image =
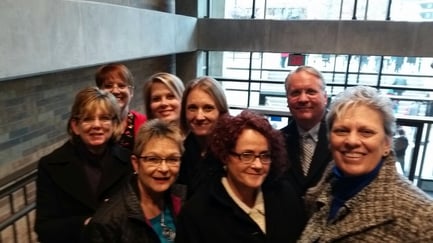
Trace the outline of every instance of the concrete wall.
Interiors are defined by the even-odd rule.
[[[432,57],[433,53],[431,46],[433,42],[433,22],[404,22],[382,21],[330,21],[310,20],[292,21],[270,20],[241,20],[219,19],[200,19],[198,23],[198,49],[205,50],[225,51],[229,50],[234,51],[280,52],[284,51],[304,53],[360,54],[365,55],[378,55]]]
[[[0,80],[3,80],[49,72],[80,68],[114,61],[144,58],[194,51],[196,47],[196,18],[139,8],[91,1],[41,0],[34,1],[22,0],[1,0],[0,5]],[[172,1],[146,1],[141,5],[136,1],[130,1],[141,7],[157,5],[167,9],[172,8]]]

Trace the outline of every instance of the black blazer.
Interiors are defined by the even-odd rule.
[[[322,176],[329,162],[332,161],[332,156],[329,148],[329,144],[327,136],[327,128],[324,120],[321,121],[318,136],[318,141],[313,156],[308,175],[304,176],[302,169],[301,158],[301,146],[299,142],[300,137],[295,120],[291,120],[287,126],[281,129],[281,131],[284,135],[289,159],[292,164],[287,173],[286,176],[298,193],[303,196],[308,188],[316,185]]]
[[[187,198],[189,198],[199,190],[207,190],[207,186],[211,181],[218,180],[224,174],[223,165],[210,151],[203,157],[200,155],[201,149],[194,134],[190,133],[187,137],[184,142],[185,151],[182,156],[181,160],[182,160],[181,164],[178,178],[177,183],[180,184],[185,185],[187,189]]]
[[[277,243],[282,242],[296,242],[302,231],[305,225],[306,219],[301,199],[296,196],[296,193],[287,181],[274,182],[262,187],[265,206],[266,235],[263,233],[259,227],[232,199],[228,194],[220,181],[216,181],[209,185],[209,190],[202,190],[194,195],[190,200],[186,202],[179,215],[176,228],[176,243],[258,243],[273,242]]]
[[[92,191],[83,167],[83,162],[74,145],[69,141],[62,146],[40,160],[38,166],[36,209],[35,230],[38,235],[38,240],[43,243],[50,242],[79,242],[85,219],[92,216],[99,204],[107,200],[115,191],[119,190],[121,186],[132,172],[132,167],[130,161],[130,152],[117,145],[110,147],[110,154],[103,159],[103,170],[99,186],[96,197]]]

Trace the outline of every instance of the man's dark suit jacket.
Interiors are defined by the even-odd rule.
[[[288,156],[291,163],[291,165],[286,175],[288,179],[299,195],[303,196],[308,188],[315,186],[320,179],[328,163],[333,159],[329,148],[329,144],[327,136],[327,128],[324,120],[321,122],[318,135],[318,141],[313,156],[308,175],[304,176],[302,169],[301,158],[301,152],[300,137],[296,123],[294,119],[292,119],[287,126],[281,129],[285,139]]]

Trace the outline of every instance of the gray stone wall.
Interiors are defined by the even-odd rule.
[[[61,145],[68,137],[66,131],[66,123],[73,100],[77,91],[85,87],[94,85],[94,73],[100,65],[88,67],[12,80],[0,82],[0,158],[0,185],[3,185],[3,181],[7,181],[16,174],[34,168],[40,157],[50,152]],[[172,72],[174,68],[173,56],[163,56],[163,57],[143,59],[123,62],[131,71],[135,77],[136,85],[132,105],[133,109],[144,112],[142,89],[145,79],[155,72],[162,71]]]

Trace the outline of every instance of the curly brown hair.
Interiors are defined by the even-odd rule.
[[[279,130],[273,128],[272,126],[266,118],[249,110],[245,110],[236,116],[225,115],[221,116],[213,132],[212,138],[210,143],[210,147],[212,151],[219,159],[222,162],[226,161],[231,152],[235,147],[239,136],[244,129],[252,129],[260,133],[267,139],[272,162],[271,164],[269,173],[266,180],[268,181],[277,178],[283,174],[290,164],[285,147],[284,137]]]

